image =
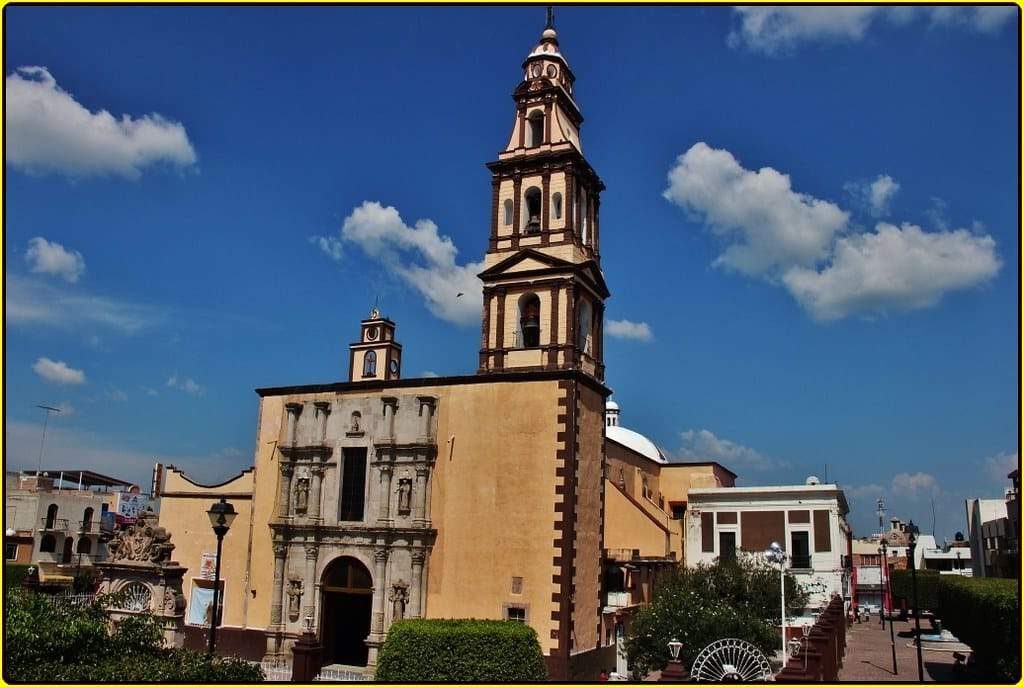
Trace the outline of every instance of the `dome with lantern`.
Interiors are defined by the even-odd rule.
[[[620,406],[614,401],[609,399],[606,403],[605,412],[606,421],[605,432],[606,439],[610,440],[659,464],[667,464],[668,462],[663,451],[647,437],[633,430],[621,426],[619,421],[620,417]]]

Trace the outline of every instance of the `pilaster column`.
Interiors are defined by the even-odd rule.
[[[577,341],[576,330],[577,322],[578,304],[577,291],[574,283],[570,281],[567,285],[567,304],[566,351],[566,364],[573,368],[577,359],[577,353],[576,349]]]
[[[394,397],[382,397],[383,409],[388,438],[393,441],[395,436],[395,418],[398,408],[398,399]]]
[[[421,396],[417,398],[419,404],[420,430],[420,438],[423,443],[429,443],[430,439],[433,435],[432,428],[432,422],[436,409],[437,398],[429,396]]]
[[[294,463],[284,461],[283,457],[280,466],[280,474],[281,472],[279,497],[278,501],[279,505],[278,517],[286,519],[291,517],[291,491],[292,477],[294,473]]]
[[[414,525],[425,526],[428,521],[426,514],[426,499],[428,488],[429,465],[419,465],[415,467],[416,475],[414,509]]]
[[[576,229],[576,225],[574,221],[576,202],[576,193],[575,189],[573,169],[570,167],[565,170],[565,195],[563,207],[563,214],[565,218],[565,231],[568,239],[572,239]]]
[[[271,616],[271,627],[280,628],[283,624],[283,596],[284,574],[287,551],[287,545],[283,543],[275,543],[273,546],[274,560],[274,569],[272,591]]]
[[[307,518],[314,520],[320,520],[322,481],[325,469],[323,465],[314,463],[310,468],[311,473],[310,498],[307,510]]]
[[[379,464],[380,475],[379,488],[379,521],[385,523],[389,521],[389,516],[392,475],[393,469],[390,464]]]
[[[327,419],[331,412],[331,403],[326,401],[319,401],[314,402],[315,416],[317,423],[317,441],[322,444],[326,439]]]
[[[414,549],[411,554],[412,568],[412,580],[409,589],[409,607],[407,611],[407,616],[415,618],[422,617],[422,575],[426,554],[425,550],[421,549]]]
[[[303,407],[301,403],[285,403],[285,408],[288,415],[287,420],[287,434],[286,441],[287,445],[294,446],[297,440],[297,424],[298,418],[302,411]]]
[[[319,547],[316,542],[307,542],[305,546],[305,558],[306,562],[305,573],[305,577],[303,586],[304,600],[304,611],[302,617],[302,623],[305,624],[305,618],[315,618],[315,606],[316,566]]]
[[[382,635],[384,631],[384,605],[386,581],[386,568],[389,552],[387,548],[382,547],[375,550],[374,556],[375,566],[372,606],[372,624],[371,633]]]

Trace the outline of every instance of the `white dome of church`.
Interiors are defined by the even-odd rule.
[[[619,422],[620,409],[618,404],[610,399],[606,403],[606,420],[605,437],[659,464],[667,464],[668,462],[663,453],[651,440],[639,433],[621,426]]]

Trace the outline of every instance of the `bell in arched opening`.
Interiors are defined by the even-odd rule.
[[[539,297],[535,294],[531,293],[524,295],[520,302],[520,323],[522,334],[522,346],[526,348],[539,346],[540,332],[540,302]]]

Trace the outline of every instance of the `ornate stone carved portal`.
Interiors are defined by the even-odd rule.
[[[164,644],[170,647],[181,647],[184,639],[183,630],[185,600],[182,590],[182,578],[187,569],[170,559],[174,547],[166,530],[156,525],[156,514],[146,512],[135,523],[118,532],[108,545],[109,559],[95,565],[101,577],[99,594],[118,594],[117,601],[108,608],[111,620],[116,623],[128,616],[149,612],[161,620],[164,630]]]

